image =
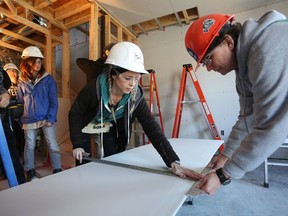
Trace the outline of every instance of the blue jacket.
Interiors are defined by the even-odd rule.
[[[57,88],[56,83],[52,76],[46,72],[41,78],[36,81],[34,85],[20,78],[17,91],[17,96],[18,102],[23,104],[24,108],[23,116],[21,118],[21,123],[24,124],[34,123],[39,121],[46,120],[49,122],[54,123],[56,122],[58,107],[58,101]]]

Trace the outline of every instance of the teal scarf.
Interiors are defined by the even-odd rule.
[[[103,122],[110,122],[114,120],[109,104],[110,95],[109,93],[107,73],[103,73],[100,77],[99,79],[101,94],[103,102],[104,107],[103,108]],[[115,119],[118,119],[124,116],[124,108],[126,104],[127,104],[131,97],[131,93],[127,93],[129,94],[124,94],[122,98],[119,102],[115,111],[114,110],[115,115]],[[101,123],[101,114],[94,118],[93,123]]]

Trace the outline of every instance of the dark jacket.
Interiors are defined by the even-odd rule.
[[[139,85],[136,98],[135,108],[132,114],[128,117],[128,102],[125,106],[124,117],[125,126],[126,142],[130,137],[132,128],[132,124],[136,118],[137,118],[149,139],[168,167],[171,167],[171,163],[175,161],[180,161],[169,142],[162,132],[159,125],[151,114],[148,106],[143,96],[143,90]],[[98,79],[90,81],[78,95],[71,108],[69,115],[70,138],[72,142],[73,148],[83,147],[81,146],[85,141],[85,135],[81,131],[87,124],[91,122],[96,115],[100,112],[100,99],[101,101],[100,88],[99,84]],[[124,145],[127,147],[127,141]]]

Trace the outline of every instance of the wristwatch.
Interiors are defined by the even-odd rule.
[[[223,172],[222,168],[220,168],[216,170],[216,173],[220,181],[223,186],[226,185],[228,185],[231,181],[231,179],[226,177]]]

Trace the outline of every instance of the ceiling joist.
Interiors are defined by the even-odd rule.
[[[165,30],[165,27],[174,25],[181,26],[183,25],[181,24],[189,25],[191,21],[197,19],[199,16],[197,8],[195,7],[196,8],[192,8],[185,10],[181,11],[170,14],[160,17],[149,20],[130,26],[130,29],[134,29],[133,30],[137,35],[144,34],[148,34],[149,31],[158,30]]]
[[[63,33],[69,31],[69,29],[80,26],[85,23],[90,22],[91,18],[91,12],[90,10],[92,6],[97,5],[98,17],[107,14],[109,14],[111,21],[115,22],[119,28],[123,28],[123,32],[128,35],[128,38],[135,38],[136,34],[115,19],[95,0],[26,0],[3,0],[0,9],[1,18],[0,23],[0,40],[3,47],[12,49],[16,51],[22,51],[22,49],[30,45],[35,45],[45,50],[51,43],[53,47],[63,43]],[[88,30],[85,34],[89,34]]]

